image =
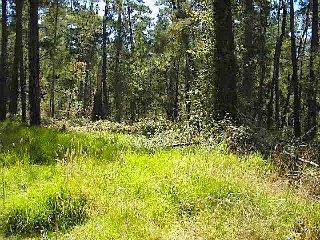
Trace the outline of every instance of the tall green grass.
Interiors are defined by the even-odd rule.
[[[6,159],[1,168],[1,188],[5,194],[1,194],[0,211],[0,239],[40,239],[44,236],[54,239],[320,239],[320,205],[314,198],[304,195],[303,189],[295,189],[286,181],[275,178],[273,166],[258,154],[240,157],[227,152],[226,147],[222,144],[214,148],[200,147],[172,149],[152,148],[146,138],[121,134],[83,133],[63,132],[41,128],[26,128],[9,123],[1,125],[1,141],[2,147],[0,153]],[[37,150],[33,153],[30,147],[33,143]]]

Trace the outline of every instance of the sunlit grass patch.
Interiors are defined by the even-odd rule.
[[[31,235],[36,235],[44,232],[53,231],[64,231],[73,226],[81,223],[88,217],[87,208],[87,198],[84,194],[71,192],[72,191],[62,188],[55,191],[38,193],[38,195],[32,196],[20,196],[15,199],[11,198],[11,203],[7,206],[2,218],[2,229],[7,236],[14,235],[26,236]]]
[[[151,146],[147,138],[123,134],[85,133],[62,132],[40,128],[36,130],[21,128],[21,131],[33,131],[38,133],[38,139],[49,139],[50,134],[56,134],[54,146],[44,145],[39,154],[44,151],[48,159],[56,159],[49,164],[39,164],[31,161],[28,155],[22,155],[14,148],[7,147],[5,151],[1,152],[8,163],[1,166],[0,187],[5,194],[0,193],[0,238],[19,239],[26,238],[39,240],[44,233],[53,239],[209,239],[319,239],[320,227],[320,204],[313,198],[299,194],[300,190],[280,179],[275,179],[274,166],[259,154],[237,156],[228,152],[226,147],[223,143],[214,147],[200,146],[177,148],[164,148]],[[10,137],[12,142],[16,138]]]

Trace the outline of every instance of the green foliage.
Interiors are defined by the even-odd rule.
[[[88,217],[87,210],[87,199],[85,195],[77,193],[74,193],[62,188],[57,191],[50,193],[45,193],[39,196],[29,196],[26,198],[16,200],[14,205],[10,206],[3,217],[2,222],[4,223],[2,227],[6,235],[32,235],[50,231],[64,231],[73,226],[82,223]],[[32,199],[32,206],[30,203],[30,199]]]

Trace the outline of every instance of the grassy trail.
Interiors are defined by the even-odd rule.
[[[1,127],[1,146],[0,155],[1,165],[0,239],[40,239],[45,236],[52,239],[218,239],[320,239],[320,204],[316,200],[304,195],[304,190],[291,188],[286,181],[275,178],[271,164],[258,154],[240,157],[227,152],[225,146],[221,145],[214,148],[205,147],[173,149],[154,148],[148,145],[148,140],[142,137],[122,134],[90,134],[66,132],[44,129],[32,129],[8,124]]]

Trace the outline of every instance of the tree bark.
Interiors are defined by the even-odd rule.
[[[296,42],[295,31],[294,26],[295,28],[294,11],[294,1],[290,0],[290,22],[291,42],[291,48],[292,68],[292,78],[294,94],[294,132],[296,137],[300,137],[301,133],[300,112],[300,102],[299,89],[298,70],[298,66],[296,52]]]
[[[191,99],[191,92],[190,94],[191,89],[192,77],[191,66],[192,58],[190,53],[186,52],[185,55],[185,68],[184,72],[185,82],[185,89],[186,107],[186,112],[187,120],[191,119],[190,118],[192,102]],[[185,47],[186,51],[188,50],[189,46],[189,40],[187,39],[185,43]],[[185,37],[188,38],[188,36]]]
[[[56,0],[55,5],[54,27],[54,33],[53,46],[51,52],[52,71],[50,93],[50,115],[53,119],[55,115],[55,82],[57,78],[56,77],[56,59],[57,39],[58,22],[59,12],[59,0]]]
[[[29,34],[29,67],[30,71],[29,88],[29,94],[30,116],[30,125],[40,125],[41,121],[40,108],[40,103],[41,99],[40,92],[40,78],[39,74],[40,70],[39,49],[39,36],[38,15],[38,11],[40,0],[30,0],[30,11]]]
[[[27,106],[26,91],[26,76],[24,64],[24,56],[23,45],[24,47],[23,40],[23,33],[22,20],[23,12],[24,0],[20,0],[21,4],[21,5],[18,6],[18,0],[17,3],[17,19],[20,18],[20,24],[19,29],[21,29],[16,32],[21,31],[21,39],[19,39],[20,42],[18,50],[19,66],[20,90],[21,98],[21,108],[22,122],[26,122],[27,115],[26,111]],[[18,25],[18,20],[17,23]]]
[[[266,55],[267,55],[266,43],[267,21],[267,15],[268,17],[267,8],[267,2],[268,1],[265,0],[261,1],[260,18],[260,40],[261,46],[259,49],[259,66],[260,70],[258,92],[258,96],[255,108],[256,115],[258,120],[258,124],[261,125],[263,114],[263,108],[260,106],[264,106],[264,98],[263,93],[264,91],[267,67]]]
[[[94,102],[93,106],[92,119],[95,120],[99,120],[103,115],[103,109],[102,92],[102,73],[98,71],[96,83],[96,90],[94,96]],[[99,63],[99,67],[101,67],[100,65]]]
[[[283,42],[285,37],[287,18],[287,9],[286,5],[284,1],[282,1],[283,15],[283,17],[281,27],[281,33],[278,38],[277,41],[275,49],[274,60],[274,68],[272,81],[271,86],[271,93],[269,102],[268,107],[268,126],[270,127],[272,124],[273,112],[274,114],[274,119],[276,127],[279,128],[280,124],[280,104],[279,83],[279,70],[280,60]]]
[[[103,100],[104,112],[106,112],[102,115],[108,115],[110,114],[109,103],[109,91],[107,83],[107,40],[108,36],[107,31],[107,26],[108,8],[108,4],[106,3],[104,16],[103,21],[103,44],[102,48],[103,52],[102,61],[102,78],[103,96]]]
[[[118,16],[117,23],[117,30],[116,45],[115,66],[115,77],[114,81],[115,99],[115,107],[116,113],[115,118],[117,122],[120,122],[122,118],[122,110],[123,112],[122,103],[122,85],[120,67],[120,56],[122,48],[122,4],[120,0],[119,2]]]
[[[246,114],[252,115],[252,109],[254,86],[255,61],[254,31],[254,7],[253,0],[245,0],[245,9],[244,13],[245,17],[244,24],[244,49],[245,47],[244,59],[242,86],[241,88],[244,101],[243,104]]]
[[[26,76],[24,64],[24,58],[23,47],[23,43],[22,43],[20,55],[22,60],[20,62],[20,82],[21,100],[21,106],[22,122],[26,123],[27,113],[27,101],[26,92],[27,88],[26,81]]]
[[[188,52],[190,47],[190,36],[189,25],[188,28],[183,30],[183,35],[182,40],[183,38],[183,43],[185,59],[184,73],[185,83],[185,96],[186,112],[187,120],[191,119],[190,118],[192,102],[191,97],[191,93],[190,93],[193,80],[193,73],[192,69],[193,61],[191,54]],[[185,12],[184,8],[183,10],[181,5],[179,5],[180,11],[180,18],[185,19],[187,16],[186,10]],[[186,2],[185,0],[184,3]]]
[[[6,0],[2,0],[2,32],[1,53],[1,59],[0,86],[0,121],[2,121],[6,119],[7,107],[6,100],[7,102],[6,94],[7,96],[7,44],[8,40],[7,29],[7,2]]]
[[[171,122],[177,120],[179,113],[178,105],[179,87],[179,75],[178,71],[179,61],[173,58],[172,63],[172,67],[169,71],[169,77],[168,75],[169,80],[168,85],[168,96],[167,105],[166,109],[168,118]]]
[[[215,67],[216,71],[215,88],[215,101],[214,105],[219,117],[223,117],[227,114],[231,114],[232,118],[237,116],[237,105],[236,76],[237,68],[236,59],[234,51],[235,50],[233,29],[232,22],[232,11],[231,0],[214,0],[215,16],[214,14],[216,44],[215,51],[216,63]]]
[[[14,115],[17,114],[18,103],[19,87],[19,77],[20,61],[24,61],[21,58],[21,51],[23,51],[22,46],[22,20],[23,0],[17,0],[16,3],[16,35],[14,53],[13,73],[11,82],[10,93],[10,99],[9,110],[10,114]]]
[[[317,86],[318,78],[315,73],[315,68],[314,63],[315,59],[319,46],[319,13],[318,9],[319,5],[318,0],[312,0],[312,30],[311,43],[310,66],[310,72],[309,81],[307,89],[307,121],[306,132],[311,130],[310,135],[311,138],[315,137],[317,130],[317,90],[316,92]]]
[[[303,57],[306,45],[307,39],[307,32],[309,28],[309,7],[306,13],[306,21],[303,33],[301,37],[300,36],[299,46],[297,52],[297,61],[301,62],[300,63],[300,79],[301,81],[303,77],[302,70],[302,66],[304,61]],[[289,108],[290,98],[292,94],[293,83],[292,80],[292,75],[289,74],[287,79],[289,79],[287,81],[289,84],[287,91],[287,94],[282,113],[281,126],[282,129],[285,125],[286,121],[286,116],[288,112]]]

